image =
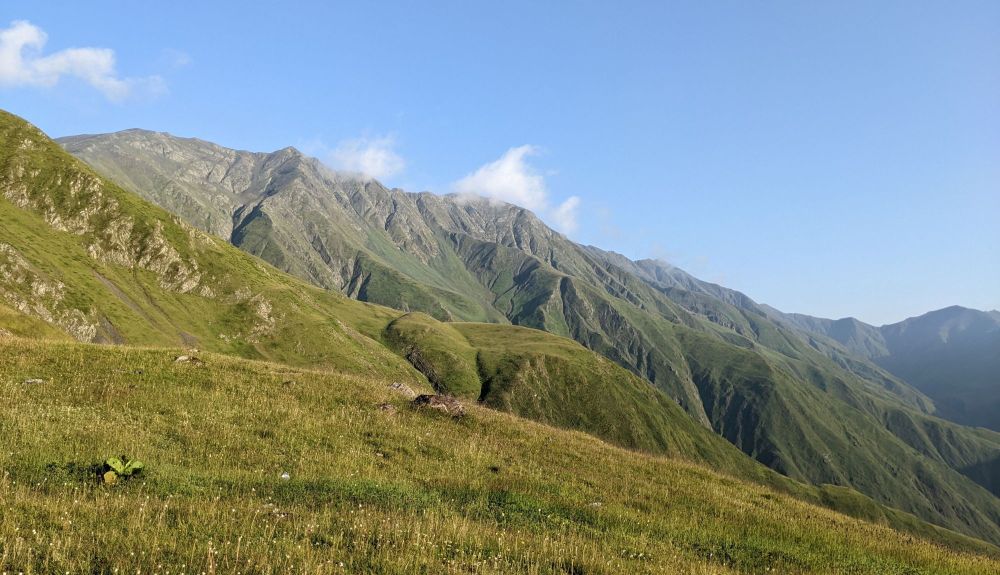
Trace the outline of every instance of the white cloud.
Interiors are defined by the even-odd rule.
[[[515,204],[533,211],[544,218],[551,220],[556,228],[566,234],[571,234],[577,229],[577,214],[581,199],[576,196],[570,197],[554,209],[550,209],[548,193],[544,177],[527,162],[528,157],[537,154],[538,149],[530,145],[522,145],[507,150],[500,158],[481,167],[453,184],[453,190],[460,196],[480,196],[494,201]]]
[[[362,138],[342,141],[328,155],[328,161],[334,169],[361,174],[367,177],[379,179],[390,177],[401,172],[405,167],[405,162],[402,157],[395,152],[395,139],[389,135],[375,138]]]
[[[539,211],[547,208],[547,193],[543,176],[537,173],[526,161],[527,157],[537,153],[537,149],[529,144],[507,150],[500,159],[485,165],[455,183],[454,189],[458,194],[480,196],[495,200],[516,204],[529,209]]]
[[[571,234],[575,232],[578,226],[578,209],[581,199],[577,196],[571,196],[552,211],[551,216],[555,224],[556,228],[566,234]]]
[[[86,82],[104,94],[111,101],[122,101],[140,90],[155,94],[164,90],[163,80],[156,76],[144,78],[120,78],[115,71],[115,55],[113,50],[105,48],[71,48],[45,55],[40,55],[47,40],[46,32],[26,21],[13,21],[8,29],[0,29],[0,86],[13,87],[31,86],[38,87],[53,87],[65,76],[74,76]]]

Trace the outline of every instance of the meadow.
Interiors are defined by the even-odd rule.
[[[628,451],[579,432],[557,429],[469,403],[467,416],[458,420],[436,412],[413,409],[388,378],[306,369],[179,349],[114,347],[0,338],[0,438],[0,573],[47,573],[710,573],[979,574],[1000,572],[1000,555],[989,545],[961,538],[946,546],[804,502],[764,486],[736,479],[684,460]],[[92,467],[110,456],[123,454],[146,462],[143,475],[116,485],[102,485]],[[176,362],[178,355],[195,355],[200,361]]]

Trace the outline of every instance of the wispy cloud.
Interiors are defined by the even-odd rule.
[[[48,36],[43,30],[26,21],[13,21],[8,28],[0,29],[0,87],[53,87],[65,76],[77,77],[101,92],[109,100],[120,102],[140,91],[155,94],[164,91],[164,81],[158,76],[140,78],[120,78],[115,69],[115,52],[107,48],[73,48],[61,50],[47,55],[41,55]]]
[[[539,149],[529,144],[508,149],[499,159],[484,165],[453,184],[453,191],[461,196],[480,196],[494,201],[511,203],[534,211],[543,217],[552,221],[555,227],[564,233],[571,234],[578,228],[577,216],[581,198],[572,196],[553,209],[549,203],[549,196],[544,177],[526,160],[530,157],[537,154]]]
[[[193,58],[186,52],[171,48],[161,50],[161,60],[169,67],[175,69],[184,68],[192,64]]]
[[[578,209],[581,199],[577,196],[571,196],[553,210],[551,216],[554,223],[557,228],[566,234],[573,234],[578,227]]]
[[[395,150],[396,142],[393,136],[382,136],[374,138],[360,138],[341,141],[334,149],[325,154],[327,161],[334,169],[359,174],[366,177],[380,179],[387,178],[402,172],[405,167],[405,161]]]

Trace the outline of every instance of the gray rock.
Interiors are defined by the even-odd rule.
[[[464,406],[455,398],[450,396],[440,395],[424,394],[418,396],[412,401],[412,405],[417,408],[425,408],[440,411],[454,418],[460,418],[466,415]]]
[[[174,363],[188,363],[194,365],[200,365],[204,363],[201,359],[195,356],[189,355],[180,355],[175,358]]]
[[[391,384],[390,383],[389,388],[402,395],[408,399],[413,399],[418,395],[414,390],[404,383],[399,382],[395,382]]]

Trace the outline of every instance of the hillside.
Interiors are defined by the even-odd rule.
[[[26,573],[141,572],[368,573],[761,573],[770,572],[880,574],[891,573],[982,574],[1000,570],[996,549],[938,529],[927,533],[949,547],[834,512],[693,464],[616,449],[587,435],[557,430],[476,406],[461,420],[413,408],[380,376],[339,374],[203,353],[201,364],[175,362],[182,349],[145,349],[31,341],[0,336],[0,402],[13,407],[0,413],[6,448],[0,453],[0,570]],[[114,486],[101,486],[92,478],[90,466],[120,452],[145,461],[144,475]],[[822,491],[824,498],[866,506],[865,499],[833,487]]]
[[[346,298],[301,282],[218,240],[181,224],[174,217],[101,179],[25,122],[7,114],[0,128],[4,143],[0,151],[0,299],[0,319],[7,334],[44,338],[72,338],[85,342],[183,346],[294,365],[334,369],[346,373],[390,378],[429,392],[429,387],[607,438],[629,448],[644,449],[716,464],[719,469],[789,486],[793,484],[768,473],[704,427],[696,425],[673,402],[620,367],[569,340],[534,330],[505,326],[488,326],[489,337],[474,337],[475,349],[460,335],[439,342],[433,334],[458,334],[451,325]],[[463,383],[442,369],[445,380],[424,372],[437,351],[451,355],[460,351],[462,342],[473,355],[468,359],[469,377]],[[545,390],[571,402],[548,403],[544,412],[501,399],[526,386],[533,393]],[[493,394],[480,393],[480,368],[496,388]],[[529,349],[506,345],[514,339],[533,342]],[[474,324],[461,325],[463,332],[482,333]],[[405,331],[409,349],[403,349],[400,336]],[[419,361],[413,353],[422,350],[428,360]],[[500,345],[508,348],[499,356],[495,352]],[[485,365],[497,362],[490,373]],[[422,330],[403,329],[418,324]]]
[[[0,294],[17,312],[1,308],[5,331],[13,335],[135,345],[179,345],[296,365],[332,369],[341,373],[400,381],[425,391],[430,386],[538,420],[583,431],[622,445],[697,462],[805,499],[926,536],[940,532],[904,513],[884,507],[847,490],[809,488],[763,467],[690,418],[660,391],[574,342],[544,332],[505,325],[444,324],[425,315],[410,314],[359,302],[305,284],[216,239],[181,224],[173,217],[99,177],[22,120],[6,114],[2,123],[0,220],[0,240],[8,257],[0,279]],[[980,533],[957,521],[956,525],[990,539],[988,527]]]
[[[917,514],[924,519],[1000,542],[1000,490],[991,468],[1000,457],[1000,434],[964,428],[931,416],[936,407],[928,397],[874,363],[838,345],[820,345],[743,294],[699,280],[658,261],[631,261],[620,255],[571,242],[523,208],[471,198],[408,193],[330,171],[290,147],[270,154],[234,151],[201,141],[136,130],[113,134],[67,138],[60,141],[70,151],[128,189],[181,215],[184,219],[301,278],[358,299],[429,314],[437,319],[511,323],[569,337],[655,385],[700,424],[709,427],[758,461],[799,481],[852,487],[882,503]],[[564,378],[550,372],[534,378],[530,355],[515,362],[490,362],[489,345],[479,344],[457,324],[418,332],[430,337],[418,354],[448,388],[472,398],[496,372],[543,387]],[[503,385],[490,385],[484,400],[553,423],[566,414],[547,414],[550,408],[576,405],[506,391]],[[394,349],[407,356],[414,345],[403,330],[394,330]],[[607,438],[623,437],[621,430],[591,419]],[[623,416],[643,421],[641,409],[628,408]],[[642,433],[643,446],[653,445],[655,434]],[[576,396],[580,409],[592,407]],[[544,361],[560,370],[561,361]]]
[[[490,324],[438,322],[423,314],[411,313],[394,320],[387,328],[387,341],[423,373],[438,390],[476,401],[484,405],[559,427],[581,430],[614,443],[654,453],[691,458],[744,477],[756,477],[759,481],[797,492],[798,487],[748,460],[722,438],[699,425],[663,393],[615,364],[572,341],[528,328]]]

